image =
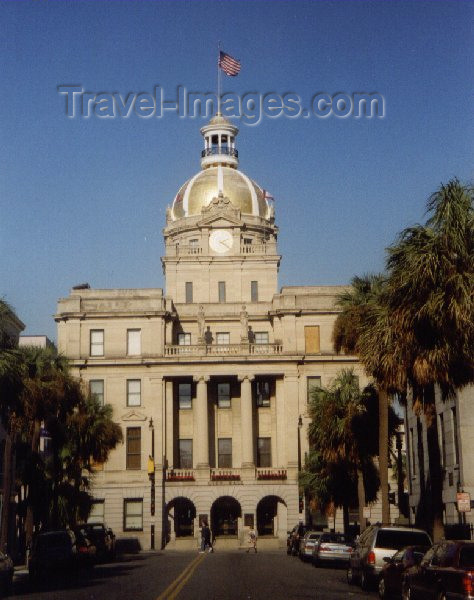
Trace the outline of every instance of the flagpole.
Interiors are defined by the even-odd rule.
[[[219,65],[220,57],[221,42],[219,40],[218,45],[218,50],[217,71],[217,114],[220,115],[221,93],[221,70]]]

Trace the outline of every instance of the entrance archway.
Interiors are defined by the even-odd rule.
[[[224,496],[217,499],[213,504],[211,508],[211,529],[214,537],[225,536],[237,536],[238,532],[238,518],[241,517],[241,507],[238,501],[234,498],[230,496]]]
[[[196,516],[196,509],[193,503],[187,498],[183,497],[179,497],[172,500],[168,505],[168,514],[174,521],[174,530],[176,537],[189,537],[194,535],[194,520]]]
[[[278,507],[279,503],[285,504],[283,500],[280,497],[271,495],[273,496],[266,496],[261,499],[257,505],[256,513],[257,521],[257,532],[259,536],[272,536],[277,535],[275,528],[275,519],[278,515]]]

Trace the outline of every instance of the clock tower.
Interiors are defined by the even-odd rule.
[[[162,260],[166,284],[166,294],[177,304],[233,303],[270,302],[278,289],[277,277],[280,259],[277,250],[277,239],[278,229],[274,222],[274,211],[264,190],[238,169],[238,152],[235,145],[238,128],[220,115],[216,115],[201,130],[204,140],[204,148],[201,153],[201,170],[182,185],[167,212],[166,226],[164,230],[165,246],[165,255]]]

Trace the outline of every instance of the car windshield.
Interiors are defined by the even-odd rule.
[[[408,545],[421,545],[430,546],[431,542],[427,533],[408,530],[409,531],[382,529],[378,531],[375,547],[379,548],[392,549],[396,550]]]
[[[474,569],[474,545],[466,545],[461,548],[459,563],[460,568],[470,569]]]
[[[308,537],[309,540],[318,540],[321,536],[321,534],[316,534],[311,533]]]

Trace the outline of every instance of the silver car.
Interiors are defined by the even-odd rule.
[[[308,531],[300,541],[299,552],[299,557],[303,560],[311,560],[313,555],[313,549],[321,537],[322,533],[320,532]]]
[[[316,566],[331,563],[347,563],[353,550],[353,546],[345,535],[340,533],[323,533],[313,550],[313,564]]]

